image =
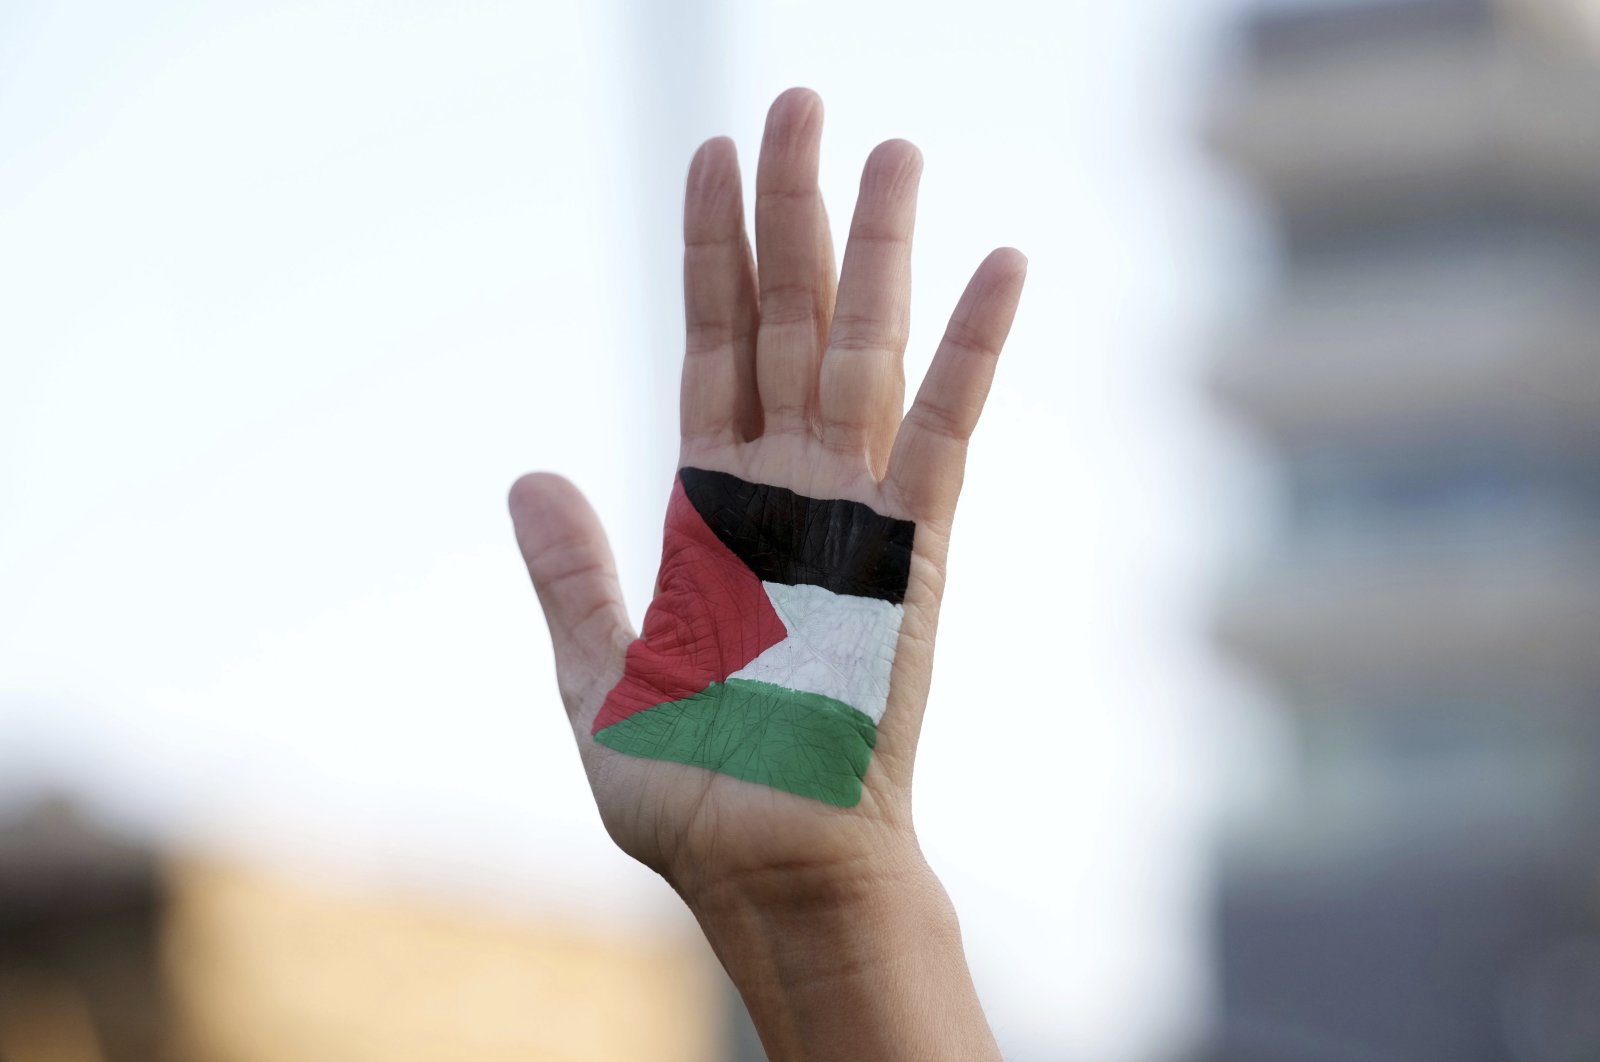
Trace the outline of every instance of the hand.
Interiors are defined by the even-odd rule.
[[[1016,250],[997,249],[980,265],[958,304],[915,402],[902,419],[911,245],[921,155],[908,141],[884,142],[868,158],[837,284],[830,234],[817,183],[822,107],[815,93],[797,88],[780,95],[769,113],[756,176],[756,256],[745,234],[740,171],[730,139],[704,143],[691,162],[685,211],[687,348],[682,378],[680,469],[691,469],[675,484],[658,592],[639,642],[631,631],[603,530],[577,490],[556,475],[530,474],[513,486],[510,503],[519,543],[551,629],[561,692],[603,821],[621,849],[658,871],[680,892],[712,934],[722,917],[847,906],[892,894],[941,894],[916,845],[911,819],[911,772],[930,679],[948,540],[968,446],[1020,296],[1027,261]],[[793,630],[801,598],[844,609],[824,625],[849,643],[818,649],[809,671],[762,671],[750,662]],[[894,546],[908,539],[909,557],[895,575]],[[821,675],[820,686],[772,677],[803,673]]]

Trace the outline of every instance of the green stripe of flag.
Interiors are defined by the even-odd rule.
[[[746,679],[728,679],[690,697],[657,705],[596,732],[595,741],[624,753],[694,765],[846,808],[857,805],[861,799],[862,783],[876,739],[876,728],[868,716],[847,704],[825,696]]]

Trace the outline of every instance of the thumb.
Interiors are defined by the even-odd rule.
[[[552,640],[559,684],[570,717],[580,711],[592,713],[597,709],[605,688],[616,681],[625,647],[633,637],[620,590],[613,555],[596,514],[575,486],[559,475],[534,473],[520,477],[510,490],[509,505],[518,544],[543,609]]]

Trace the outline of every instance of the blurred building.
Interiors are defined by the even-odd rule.
[[[1227,586],[1216,620],[1222,642],[1278,690],[1298,740],[1293,792],[1226,847],[1218,913],[1221,1007],[1219,1059],[1572,1062],[1600,1057],[1600,57],[1597,4],[1409,0],[1261,7],[1242,26],[1240,65],[1221,90],[1210,139],[1275,220],[1279,282],[1255,318],[1223,339],[1211,375],[1222,404],[1268,446],[1279,472],[1281,505],[1272,547]]]
[[[761,1055],[729,1021],[734,1001],[697,933],[620,919],[613,930],[444,896],[326,879],[302,869],[258,865],[214,856],[160,854],[94,822],[63,799],[37,803],[0,827],[0,1062],[423,1062],[612,1062],[623,1059],[690,1062]]]

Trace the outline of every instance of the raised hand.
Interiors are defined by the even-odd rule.
[[[911,770],[929,684],[948,539],[968,447],[1019,298],[1027,263],[1014,249],[996,250],[980,265],[960,300],[910,411],[902,419],[912,232],[922,157],[907,141],[884,142],[867,159],[839,279],[817,178],[823,108],[815,93],[797,88],[778,97],[769,114],[756,175],[756,255],[745,234],[741,178],[732,141],[708,140],[691,163],[685,209],[686,350],[682,382],[680,471],[670,487],[662,565],[641,638],[630,631],[610,552],[593,511],[567,481],[548,474],[527,475],[512,488],[511,505],[519,543],[550,626],[562,694],[605,826],[621,848],[661,873],[689,901],[750,1004],[770,1052],[829,1056],[784,981],[748,949],[801,910],[881,923],[889,947],[897,920],[916,912],[935,942],[949,909],[917,848],[910,815]],[[930,1005],[977,1039],[944,1035],[966,1058],[994,1050],[961,966],[955,983],[877,1015],[896,1026]],[[837,1044],[841,1057],[901,1057],[886,1043],[871,1051],[857,1038]],[[920,967],[954,971],[947,948],[922,957]],[[835,1023],[864,1000],[829,1000]],[[830,930],[809,921],[802,932],[819,943]],[[880,960],[912,962],[924,943]],[[890,913],[884,899],[921,896]],[[821,977],[828,955],[806,967]]]

